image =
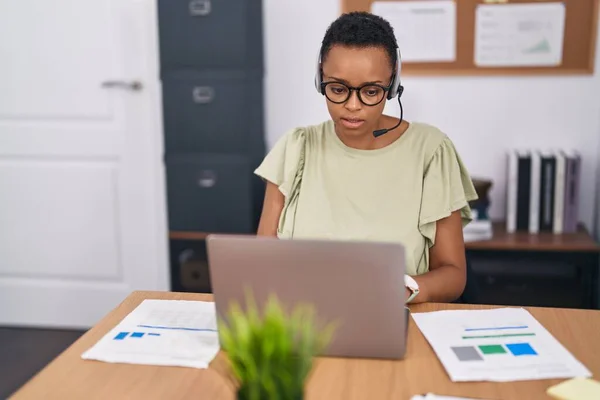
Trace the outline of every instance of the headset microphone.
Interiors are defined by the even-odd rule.
[[[398,101],[400,109],[400,118],[398,122],[394,127],[385,129],[381,129],[373,131],[373,134],[376,138],[383,135],[384,134],[399,127],[402,122],[403,118],[403,109],[401,101],[401,97],[403,90],[403,86],[399,86],[398,91]]]

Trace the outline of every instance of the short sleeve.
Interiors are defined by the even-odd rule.
[[[419,228],[423,236],[427,239],[430,248],[435,242],[436,226],[437,221],[449,216],[452,212],[460,210],[464,228],[472,219],[471,209],[468,203],[478,197],[468,172],[449,137],[445,137],[434,153],[425,169],[419,219]]]
[[[275,144],[255,171],[255,174],[268,181],[278,186],[283,195],[287,198],[293,193],[299,182],[303,168],[304,163],[305,145],[305,132],[303,128],[295,128],[282,136]]]

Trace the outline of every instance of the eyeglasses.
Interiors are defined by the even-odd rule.
[[[353,87],[337,81],[321,82],[321,88],[327,99],[333,103],[338,104],[344,103],[350,98],[353,91],[356,91],[359,99],[362,103],[368,106],[374,106],[380,103],[384,99],[386,94],[390,89],[391,85],[386,87],[378,84],[366,84],[359,87]]]

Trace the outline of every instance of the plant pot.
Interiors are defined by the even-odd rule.
[[[244,396],[240,396],[238,392],[238,394],[236,398],[236,400],[250,400],[250,399]],[[289,399],[289,400],[303,400],[305,396],[301,395],[292,399]],[[257,397],[262,400],[265,399],[265,400],[269,400],[269,397],[267,396],[261,396]],[[282,396],[281,400],[288,400],[288,399],[284,398]]]
[[[295,395],[288,396],[288,394],[284,393],[278,393],[278,396],[274,399],[281,400],[304,400],[304,393],[299,393]],[[236,400],[254,400],[250,395],[247,390],[242,387],[237,391],[236,396]],[[272,399],[271,398],[270,394],[265,391],[261,391],[255,399],[266,400]]]

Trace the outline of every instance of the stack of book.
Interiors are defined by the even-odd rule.
[[[508,153],[507,182],[507,199],[506,228],[508,232],[524,231],[534,234],[545,231],[557,234],[576,232],[578,223],[578,208],[580,185],[581,158],[578,152],[557,150],[544,151],[536,150],[513,150]]]
[[[493,231],[492,224],[491,220],[487,219],[480,219],[476,217],[463,229],[463,236],[464,242],[470,242],[486,240],[492,239],[493,235]]]

